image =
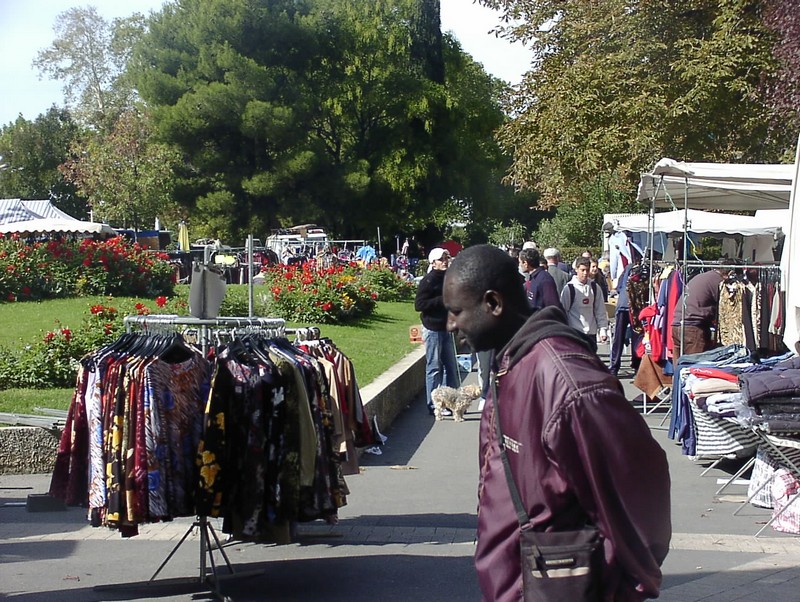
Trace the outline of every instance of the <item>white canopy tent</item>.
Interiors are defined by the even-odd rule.
[[[733,211],[765,209],[788,209],[795,166],[788,164],[738,164],[686,163],[663,157],[649,173],[642,174],[638,189],[637,200],[645,202],[655,207],[728,210]]]
[[[789,348],[800,352],[794,345],[800,338],[800,282],[793,284],[789,274],[800,269],[800,245],[794,242],[800,223],[800,209],[797,198],[797,187],[800,176],[800,136],[794,164],[736,164],[686,163],[663,157],[650,172],[641,175],[636,199],[651,204],[651,214],[658,207],[669,207],[687,215],[690,209],[712,209],[732,211],[755,210],[759,216],[766,214],[770,221],[781,223],[781,229],[785,237],[781,262],[782,288],[785,292],[787,305],[784,341]]]
[[[47,200],[0,199],[0,234],[9,234],[13,233],[24,234],[68,233],[73,234],[101,234],[105,236],[115,236],[116,232],[106,224],[79,220],[60,210]]]
[[[22,200],[21,202],[23,206],[41,218],[49,218],[75,220],[78,219],[59,209],[48,200]]]
[[[658,233],[674,238],[683,236],[684,232],[723,238],[723,252],[730,256],[750,261],[769,262],[774,260],[773,249],[776,245],[776,241],[783,236],[783,228],[788,222],[788,210],[766,210],[758,211],[756,216],[744,216],[731,214],[715,213],[692,209],[661,212],[653,214],[652,221],[649,213],[629,214],[605,214],[603,223],[610,226],[616,231],[647,233],[651,236]],[[671,245],[665,245],[663,259],[669,261],[675,259],[674,250]],[[655,250],[662,251],[663,239],[655,243]],[[640,243],[641,247],[649,246],[650,240]]]
[[[36,234],[59,233],[82,234],[102,234],[108,236],[116,236],[117,234],[111,227],[106,224],[94,222],[88,222],[72,219],[39,218],[30,220],[0,224],[0,234]]]
[[[763,211],[756,217],[716,213],[690,209],[686,211],[678,210],[656,213],[651,224],[649,214],[626,214],[616,217],[612,214],[606,216],[606,222],[610,222],[616,230],[635,232],[662,232],[669,234],[681,235],[686,231],[702,234],[721,234],[751,236],[774,236],[782,234],[781,221],[785,216],[785,212],[776,212],[776,218],[770,216],[771,211]]]

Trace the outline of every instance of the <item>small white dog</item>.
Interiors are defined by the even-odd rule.
[[[443,419],[442,409],[447,409],[452,410],[454,421],[459,422],[464,420],[464,415],[473,401],[481,396],[481,389],[476,385],[465,385],[458,389],[445,386],[441,386],[433,390],[431,395],[434,406],[434,412],[435,420],[439,421]]]

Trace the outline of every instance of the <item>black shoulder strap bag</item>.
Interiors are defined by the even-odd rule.
[[[505,474],[520,526],[520,548],[523,592],[525,602],[596,602],[601,600],[602,542],[598,529],[594,526],[587,526],[579,530],[552,532],[537,532],[533,530],[531,520],[525,509],[510,469],[499,415],[496,376],[492,373],[492,390],[496,431]]]

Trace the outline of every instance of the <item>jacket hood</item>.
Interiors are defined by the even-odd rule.
[[[533,313],[514,336],[499,353],[498,357],[508,354],[510,368],[520,359],[525,356],[534,345],[544,339],[552,337],[563,337],[579,343],[593,353],[597,351],[596,340],[568,325],[566,315],[561,307],[555,306],[548,306]]]

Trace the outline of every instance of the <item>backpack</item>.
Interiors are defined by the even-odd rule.
[[[575,287],[570,283],[568,283],[570,298],[569,307],[564,309],[568,313],[571,309],[572,305],[573,305],[576,293]],[[592,279],[591,284],[591,288],[594,298],[596,298],[598,294],[598,285],[596,281]]]

